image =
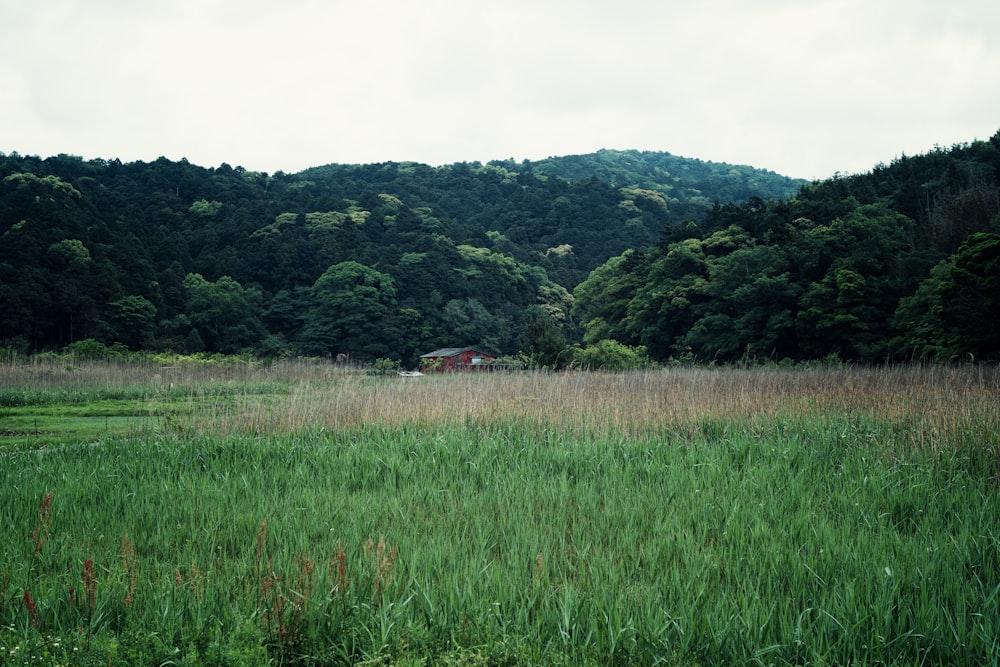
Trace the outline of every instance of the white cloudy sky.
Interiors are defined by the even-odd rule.
[[[320,164],[414,160],[431,164],[586,153],[602,148],[663,150],[683,156],[757,166],[795,177],[816,178],[863,171],[899,156],[992,136],[1000,127],[1000,2],[993,0],[360,0],[0,0],[0,152],[46,156],[60,153],[134,161],[184,157],[201,166],[239,165],[252,170],[293,172]]]

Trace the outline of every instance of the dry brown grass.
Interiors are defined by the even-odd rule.
[[[412,426],[435,429],[465,426],[489,427],[514,423],[556,428],[568,435],[648,435],[699,427],[707,421],[761,428],[777,419],[867,417],[884,424],[902,425],[924,444],[975,423],[995,433],[1000,422],[1000,372],[994,367],[912,367],[888,368],[826,367],[782,368],[681,368],[617,374],[591,373],[486,375],[474,374],[378,379],[355,373],[338,375],[322,382],[300,381],[288,395],[264,404],[248,393],[231,412],[216,415],[211,430],[264,433],[353,428],[373,425],[388,427]]]
[[[97,361],[42,357],[24,360],[0,361],[0,390],[15,391],[70,391],[139,389],[194,388],[208,384],[311,381],[326,382],[349,373],[350,369],[323,362],[304,361],[288,361],[271,364],[233,360],[226,363],[215,362],[171,364],[151,359],[135,361]]]
[[[738,423],[743,429],[769,430],[776,420],[866,418],[906,431],[909,443],[930,447],[959,433],[987,439],[1000,432],[1000,367],[983,365],[871,367],[825,366],[736,368],[682,367],[614,374],[589,372],[431,375],[418,378],[373,377],[359,370],[316,361],[285,361],[272,364],[244,363],[167,366],[150,361],[138,363],[90,362],[71,363],[49,359],[27,363],[0,363],[0,392],[165,392],[196,402],[221,385],[232,399],[193,413],[191,428],[206,433],[278,434],[369,427],[442,430],[458,427],[493,428],[514,425],[554,429],[567,436],[643,436],[697,431],[710,422],[721,427]]]

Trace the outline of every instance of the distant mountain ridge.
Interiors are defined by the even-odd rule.
[[[679,156],[663,151],[618,150],[602,149],[594,153],[553,157],[524,164],[536,173],[556,176],[569,180],[581,180],[596,177],[614,186],[656,190],[669,197],[676,192],[683,192],[688,197],[704,197],[704,192],[711,192],[719,202],[741,202],[756,196],[765,199],[790,197],[810,181],[781,175],[769,170],[743,165],[715,162]]]
[[[739,203],[754,197],[765,199],[779,199],[794,196],[809,180],[788,177],[769,170],[746,165],[707,161],[674,155],[665,151],[648,151],[601,149],[592,153],[555,156],[539,160],[490,160],[485,166],[499,168],[510,174],[531,175],[542,179],[555,177],[571,182],[597,179],[615,188],[648,189],[664,195],[667,202],[694,211],[711,207],[715,203]],[[370,172],[372,167],[384,168],[394,166],[411,176],[432,173],[443,173],[470,168],[481,169],[484,165],[479,162],[460,162],[434,167],[420,163],[404,162],[349,164],[334,163],[305,169],[298,173],[308,178],[333,174],[340,176],[355,171]]]

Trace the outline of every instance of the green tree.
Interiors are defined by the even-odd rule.
[[[628,343],[634,340],[629,331],[629,305],[646,278],[643,255],[634,250],[628,250],[620,255],[612,258],[592,271],[588,277],[575,288],[573,295],[572,316],[583,328],[583,340],[589,344],[608,338]]]
[[[941,319],[946,331],[955,337],[956,353],[969,354],[979,359],[1000,360],[1000,234],[976,233],[971,235],[958,249],[953,258],[949,278],[941,283],[940,290],[942,302]]]
[[[745,234],[736,234],[740,241],[727,247],[728,252],[708,259],[709,278],[708,293],[710,300],[703,309],[704,314],[680,339],[678,345],[688,349],[698,358],[731,361],[761,356],[782,358],[794,353],[794,316],[799,290],[789,282],[788,265],[784,251],[777,246],[757,244]]]
[[[741,336],[744,348],[740,351],[750,357],[760,357],[779,359],[793,357],[797,351],[796,326],[795,320],[797,303],[801,293],[801,286],[791,281],[788,271],[776,275],[765,273],[756,276],[732,291],[732,301],[736,307],[737,313],[735,325]]]
[[[686,354],[678,342],[706,312],[705,305],[709,300],[709,263],[701,239],[689,239],[670,244],[665,252],[650,261],[646,282],[638,289],[628,307],[628,328],[654,358],[665,359],[675,354]]]
[[[441,324],[445,338],[444,345],[457,346],[478,346],[489,352],[505,349],[503,343],[507,334],[507,324],[487,309],[479,300],[472,298],[454,299],[447,302],[441,312]]]
[[[805,341],[804,350],[812,359],[834,354],[843,359],[863,359],[872,357],[871,344],[877,344],[876,334],[872,332],[870,298],[872,291],[865,277],[850,269],[839,269],[830,273],[819,283],[813,283],[801,299],[802,310],[798,314],[800,337]]]
[[[418,365],[420,355],[433,349],[431,342],[433,336],[431,328],[423,314],[415,308],[404,308],[390,313],[384,321],[385,325],[381,332],[389,357],[398,359],[410,367]]]
[[[521,356],[526,358],[529,366],[554,370],[562,369],[569,365],[573,358],[568,339],[562,331],[546,316],[529,323],[526,327],[522,337],[521,348]]]
[[[109,323],[112,328],[112,333],[116,341],[123,343],[132,349],[141,349],[154,333],[156,319],[156,306],[143,296],[130,295],[109,303],[107,310]]]
[[[463,259],[465,266],[454,267],[454,271],[468,284],[470,293],[477,296],[524,302],[529,296],[529,284],[518,262],[512,258],[485,248],[466,245],[458,245],[457,250]]]
[[[538,286],[537,295],[537,305],[550,321],[568,336],[576,333],[576,327],[572,315],[572,308],[574,304],[574,296],[559,284],[551,282],[544,282]]]
[[[91,325],[96,321],[97,309],[94,293],[94,264],[89,250],[79,239],[65,239],[49,246],[47,263],[51,271],[53,301],[59,313],[60,329],[60,341],[72,342],[82,337],[89,337],[93,332]]]
[[[266,332],[260,322],[262,311],[262,298],[259,290],[244,287],[228,276],[223,276],[214,282],[207,281],[198,273],[186,275],[183,283],[186,294],[185,310],[192,326],[208,351],[229,354],[251,349],[262,340]]]
[[[937,265],[912,296],[902,299],[893,321],[900,334],[893,342],[894,348],[901,356],[929,357],[939,359],[971,356],[976,359],[993,360],[1000,358],[1000,251],[1000,234],[974,233],[951,256]]]
[[[918,279],[905,271],[902,259],[912,249],[914,222],[881,203],[859,206],[842,218],[837,218],[827,227],[816,227],[810,234],[821,238],[824,246],[820,252],[827,257],[825,273],[821,280],[810,283],[803,293],[797,318],[797,332],[802,354],[814,358],[836,353],[843,358],[870,361],[883,360],[890,352],[889,342],[893,337],[892,320],[902,298],[916,290]]]
[[[312,291],[307,287],[296,287],[290,290],[280,290],[271,297],[264,314],[264,323],[269,332],[282,337],[287,341],[294,340],[304,326],[307,312],[313,304]]]
[[[945,359],[960,348],[954,334],[947,331],[942,316],[944,305],[942,294],[942,284],[949,280],[952,268],[952,260],[943,260],[930,271],[930,275],[921,283],[915,293],[902,299],[894,315],[893,322],[894,327],[899,333],[891,343],[894,354],[905,359],[918,358]]]
[[[361,360],[384,355],[383,337],[380,330],[383,320],[396,306],[396,288],[392,277],[355,261],[347,261],[332,265],[317,279],[312,288],[313,305],[309,308],[299,340],[304,352],[315,355],[333,355],[344,353]]]
[[[217,215],[224,205],[220,202],[216,201],[209,201],[202,199],[191,203],[190,212],[198,216],[207,217],[211,217]]]

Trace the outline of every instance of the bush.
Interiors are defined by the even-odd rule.
[[[120,343],[115,343],[109,347],[99,341],[90,338],[78,341],[65,346],[63,353],[78,360],[104,360],[125,359],[129,354],[129,349]]]
[[[375,375],[396,375],[401,369],[401,365],[400,361],[387,358],[378,358],[373,364],[370,370],[371,373]]]
[[[651,364],[645,346],[632,347],[611,339],[604,339],[585,348],[575,348],[573,354],[573,363],[575,367],[587,370],[597,370],[620,371],[647,367]]]

